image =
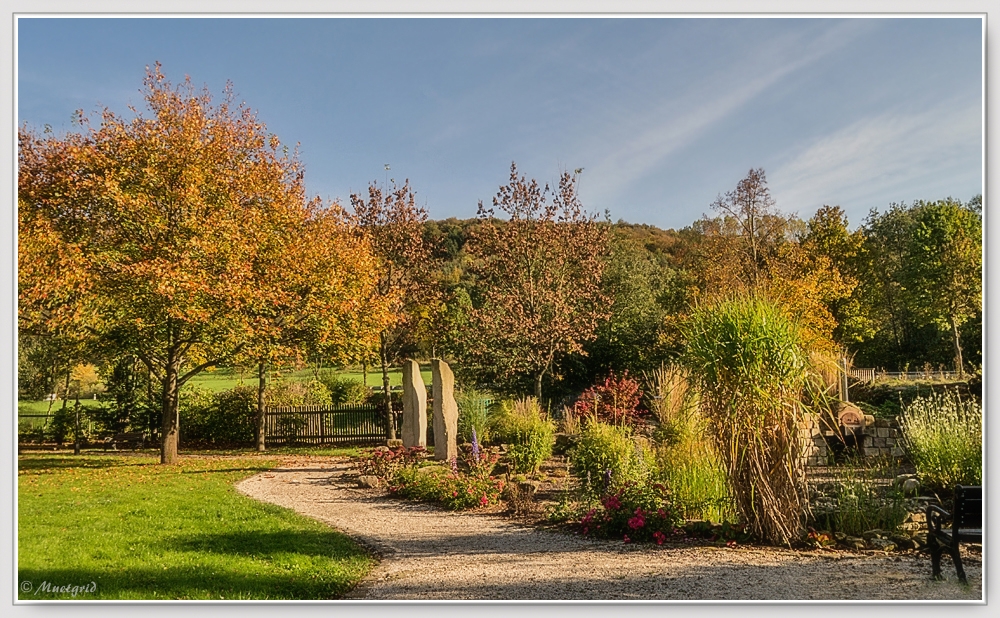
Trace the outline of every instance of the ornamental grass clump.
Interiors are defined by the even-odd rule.
[[[948,391],[941,393],[933,393],[925,397],[919,396],[903,409],[899,419],[905,447],[923,485],[933,489],[947,490],[958,484],[979,485],[982,479],[982,409],[979,403],[971,399],[963,400],[957,392]]]
[[[695,311],[686,326],[685,333],[688,344],[684,359],[701,394],[701,404],[727,475],[737,513],[753,534],[763,541],[788,545],[801,536],[807,504],[804,471],[797,431],[802,395],[810,379],[808,351],[804,349],[801,329],[778,305],[761,297],[752,295],[729,299]]]
[[[691,387],[689,371],[680,365],[662,365],[645,376],[646,407],[658,418],[659,426],[654,435],[658,443],[655,451],[658,477],[670,490],[672,504],[679,515],[685,518],[717,522],[735,522],[736,518],[725,469],[719,456],[707,422],[699,410],[698,390]]]
[[[552,455],[555,439],[555,425],[553,421],[545,417],[537,399],[529,397],[513,401],[505,401],[495,407],[496,411],[491,416],[489,428],[492,435],[492,441],[511,445],[506,455],[516,472],[527,473],[537,471],[542,462]]]

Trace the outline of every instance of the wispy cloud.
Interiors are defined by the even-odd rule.
[[[600,140],[601,145],[591,144],[586,148],[597,162],[592,165],[595,182],[590,189],[598,201],[604,202],[630,184],[663,166],[665,159],[690,146],[714,126],[730,117],[781,80],[844,47],[869,28],[865,22],[845,22],[827,31],[812,41],[804,41],[798,36],[788,36],[759,44],[740,62],[710,76],[679,96],[675,93],[665,93],[664,99],[652,101],[644,112],[607,129],[617,137],[612,140]],[[603,156],[598,149],[608,143],[623,143]],[[773,59],[795,59],[778,63]]]
[[[888,112],[858,121],[792,152],[787,157],[787,162],[768,174],[770,187],[783,210],[808,212],[823,204],[838,204],[855,213],[852,221],[865,212],[876,201],[924,198],[935,199],[945,195],[922,195],[925,191],[950,190],[941,187],[943,178],[955,178],[964,167],[971,182],[980,177],[980,151],[970,144],[977,144],[981,131],[981,105],[951,100],[921,112]],[[953,187],[951,192],[960,191],[965,187]],[[972,197],[955,194],[957,198]]]

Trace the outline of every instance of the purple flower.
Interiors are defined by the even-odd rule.
[[[478,464],[480,460],[480,450],[477,438],[476,430],[473,427],[472,432],[472,454],[474,461]]]
[[[606,469],[604,473],[604,488],[605,492],[607,492],[611,484],[612,475],[612,471],[610,469]]]

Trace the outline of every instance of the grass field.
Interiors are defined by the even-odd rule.
[[[228,390],[240,384],[256,385],[256,375],[251,371],[241,373],[233,368],[219,368],[212,371],[205,371],[191,379],[187,384],[216,392]],[[314,372],[310,369],[284,373],[283,377],[295,380],[308,380],[313,378]],[[354,380],[362,384],[364,376],[360,369],[352,370],[348,369],[335,372],[338,376]],[[382,381],[381,371],[368,371],[367,384],[371,387],[381,387]],[[401,386],[401,370],[394,369],[389,372],[391,386]],[[429,366],[421,371],[425,384],[430,385],[431,381],[431,373]]]
[[[20,455],[18,481],[18,599],[337,599],[353,587],[376,564],[374,559],[347,537],[319,523],[282,508],[259,503],[236,492],[234,482],[275,465],[265,458],[183,457],[178,465],[163,466],[151,455],[117,456]],[[77,594],[43,590],[62,586],[79,586]]]

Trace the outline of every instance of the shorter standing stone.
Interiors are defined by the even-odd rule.
[[[450,461],[458,457],[457,439],[457,430],[458,412],[457,403],[454,396],[454,375],[447,363],[439,359],[432,359],[433,422],[434,442],[434,456],[435,460]]]
[[[403,363],[402,379],[403,383],[403,411],[402,446],[409,448],[414,447],[427,447],[427,439],[426,388],[421,375],[419,365],[416,361],[409,359]]]

